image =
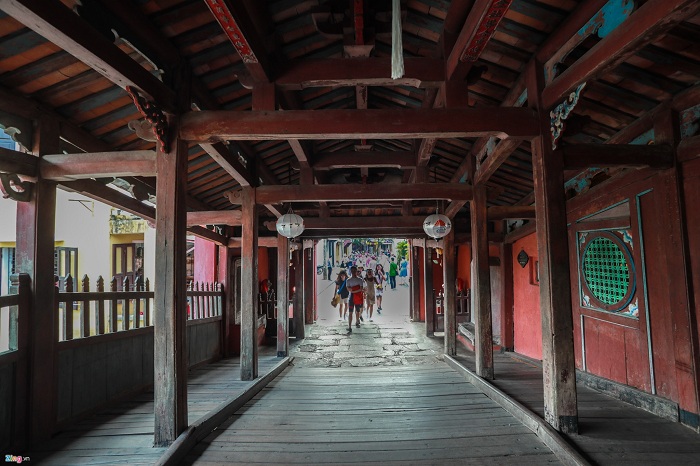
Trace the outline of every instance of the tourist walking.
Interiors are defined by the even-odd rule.
[[[357,267],[353,266],[350,268],[351,276],[346,283],[346,288],[350,291],[348,319],[348,333],[352,333],[353,310],[356,317],[356,327],[360,328],[360,322],[364,301],[364,281],[359,276]]]
[[[375,302],[375,295],[376,279],[371,268],[366,271],[365,282],[365,287],[366,291],[365,295],[366,305],[368,317],[370,322],[373,322],[373,310]]]
[[[377,313],[381,316],[382,306],[382,300],[385,280],[385,274],[384,267],[380,264],[376,264],[374,276],[376,285],[375,292],[377,308]]]
[[[326,268],[327,266],[327,278],[328,280],[332,280],[332,261],[330,257],[329,257],[327,261]]]
[[[391,260],[389,271],[389,278],[391,289],[394,290],[396,289],[396,277],[398,274],[398,265],[397,265],[395,257],[392,257]]]
[[[348,308],[349,291],[347,287],[347,279],[348,279],[346,271],[341,269],[336,278],[335,283],[335,289],[334,293],[340,295],[339,310],[339,320],[341,321],[345,319]]]
[[[402,258],[400,262],[399,272],[400,282],[401,286],[406,286],[408,285],[407,280],[408,272],[407,270],[408,266],[408,262],[406,258]]]

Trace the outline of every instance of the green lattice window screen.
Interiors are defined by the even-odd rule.
[[[601,237],[597,237],[591,241],[585,252],[583,268],[583,275],[588,287],[596,298],[607,305],[612,305],[620,302],[625,298],[630,284],[630,272],[626,257],[618,245],[609,239]]]

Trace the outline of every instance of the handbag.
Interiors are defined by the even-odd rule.
[[[334,295],[331,301],[331,305],[334,307],[336,307],[340,301],[340,297],[338,294],[334,294]]]

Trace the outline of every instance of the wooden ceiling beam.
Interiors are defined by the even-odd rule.
[[[371,235],[379,231],[390,231],[398,229],[415,228],[421,228],[426,217],[422,216],[349,216],[345,217],[330,217],[326,218],[316,217],[304,218],[304,226],[306,230],[318,229],[335,230],[342,230],[363,228],[372,231]]]
[[[228,147],[224,143],[207,144],[203,143],[199,145],[217,163],[242,186],[255,186],[258,184],[243,164],[238,159],[237,155],[230,152]]]
[[[37,33],[83,62],[123,89],[129,86],[135,87],[151,98],[159,106],[167,111],[174,111],[175,93],[115,45],[108,40],[58,0],[0,0],[0,9]]]
[[[20,175],[32,178],[35,178],[38,174],[39,158],[33,155],[0,147],[0,172]]]
[[[90,198],[104,203],[128,212],[151,222],[155,222],[155,208],[149,206],[102,183],[88,179],[83,179],[74,181],[65,181],[59,182],[60,185],[71,191],[80,193]]]
[[[149,177],[156,176],[155,159],[155,151],[149,150],[141,150],[137,151],[86,153],[62,154],[51,154],[43,156],[39,164],[39,170],[42,178],[55,181],[67,181],[81,179],[114,177],[143,176]]]
[[[278,241],[277,236],[270,237],[258,236],[257,239],[257,244],[259,247],[276,248],[278,247]],[[228,248],[240,248],[242,239],[239,237],[231,237],[228,241]]]
[[[625,21],[551,82],[542,92],[542,98],[545,108],[549,109],[557,105],[577,86],[584,82],[594,79],[618,65],[637,50],[655,40],[658,36],[667,32],[681,22],[697,14],[700,9],[700,3],[695,0],[650,0],[645,3]]]
[[[478,166],[474,179],[474,184],[481,184],[485,183],[520,145],[523,141],[512,139],[507,139],[499,142],[491,154],[486,159],[483,163]]]
[[[241,210],[218,210],[216,211],[195,211],[187,213],[187,226],[204,225],[221,225],[240,226],[242,219]]]
[[[225,236],[219,234],[214,231],[208,229],[201,226],[188,226],[187,229],[190,233],[201,238],[208,240],[220,245],[224,246],[228,246],[229,238]]]
[[[553,156],[563,157],[565,170],[581,170],[593,167],[615,167],[667,169],[674,166],[674,158],[673,149],[667,144],[655,145],[604,144],[579,144],[577,145],[569,145],[554,151]]]
[[[356,184],[340,185],[315,185],[307,186],[289,185],[263,186],[256,188],[256,201],[260,204],[276,204],[284,202],[351,201],[375,201],[379,198],[383,201],[400,200],[432,200],[439,199],[462,200],[470,200],[472,196],[472,187],[462,183],[450,184],[420,183],[422,184],[390,184],[376,185],[360,185]]]
[[[489,206],[487,212],[487,218],[491,220],[518,219],[535,219],[535,206]]]
[[[375,167],[395,167],[405,169],[410,169],[415,167],[415,157],[413,151],[372,151],[366,152],[344,151],[339,152],[321,153],[315,155],[315,161],[313,165],[313,170],[327,170],[340,168]]]
[[[179,136],[185,140],[199,143],[221,140],[312,139],[381,139],[438,137],[451,138],[496,135],[500,137],[532,138],[539,134],[535,113],[526,108],[468,108],[464,109],[423,109],[419,111],[408,109],[382,109],[360,110],[335,109],[327,110],[298,110],[274,112],[246,112],[224,111],[191,112],[182,116]]]
[[[420,88],[435,88],[440,86],[445,79],[443,60],[431,58],[425,58],[405,57],[404,62],[405,73],[403,78],[391,79],[391,57],[363,57],[361,58],[325,59],[313,59],[295,60],[286,64],[277,77],[275,82],[278,87],[289,90],[298,90],[314,87],[390,86],[406,86]]]
[[[248,13],[246,5],[240,1],[228,0],[204,0],[207,5],[241,58],[246,68],[255,82],[272,82],[272,76],[267,52],[262,39],[259,35]]]

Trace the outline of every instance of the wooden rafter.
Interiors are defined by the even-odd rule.
[[[58,0],[0,0],[0,9],[91,67],[123,89],[129,86],[137,88],[149,96],[160,106],[170,111],[174,110],[175,94],[144,68],[113,44],[106,39],[78,16],[72,12]]]
[[[268,62],[267,54],[263,46],[262,40],[259,36],[246,10],[246,6],[241,1],[225,0],[205,0],[217,21],[236,50],[254,81],[270,82],[272,77]]]
[[[595,78],[616,66],[641,47],[650,43],[682,21],[697,14],[700,9],[700,3],[695,0],[650,0],[645,3],[623,23],[602,40],[547,86],[543,91],[543,103],[547,108],[551,108],[558,104],[570,91],[580,84]]]

